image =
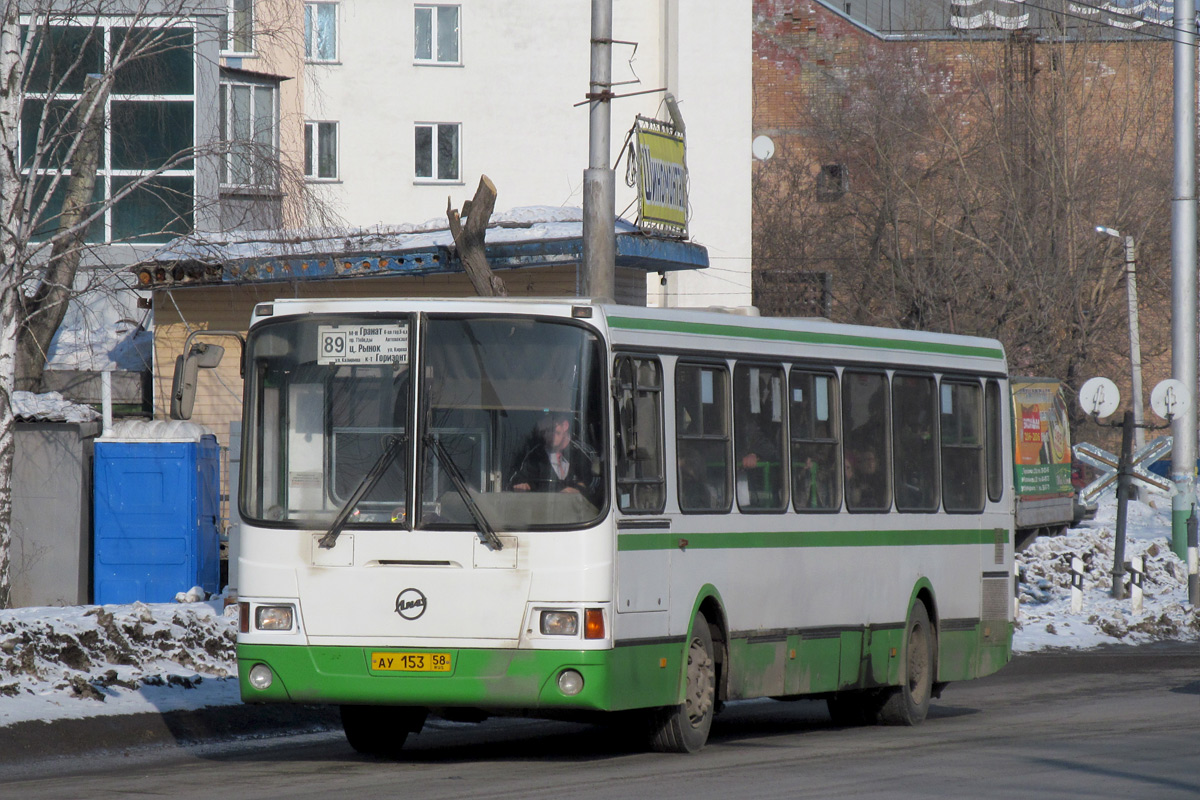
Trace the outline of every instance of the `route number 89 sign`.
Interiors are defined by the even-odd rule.
[[[370,325],[318,325],[318,351],[317,364],[322,365],[351,364],[357,365],[372,364],[408,364],[408,326],[404,324],[374,324]]]

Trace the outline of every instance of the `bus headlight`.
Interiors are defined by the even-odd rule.
[[[250,671],[248,677],[248,681],[252,687],[260,691],[268,689],[273,684],[273,674],[271,669],[267,665],[259,663],[253,666]]]
[[[583,677],[578,671],[571,669],[566,669],[559,675],[558,682],[558,687],[563,694],[567,696],[574,696],[578,694],[582,691],[584,683]]]
[[[548,635],[576,636],[578,632],[578,614],[573,611],[548,611],[541,611],[540,630],[541,634]]]
[[[293,629],[294,615],[293,607],[289,605],[281,606],[258,606],[255,610],[255,626],[257,630],[272,631],[287,631]]]

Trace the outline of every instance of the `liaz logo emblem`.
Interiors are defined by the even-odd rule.
[[[395,606],[395,610],[403,619],[412,620],[420,618],[425,612],[427,603],[425,595],[420,590],[413,588],[407,588],[397,595]]]

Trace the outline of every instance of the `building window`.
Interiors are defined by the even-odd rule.
[[[316,62],[332,62],[337,60],[337,3],[323,2],[305,3],[305,60]]]
[[[817,181],[817,201],[822,202],[832,202],[841,198],[848,190],[848,172],[845,164],[826,164],[821,166]]]
[[[453,5],[417,5],[414,10],[414,61],[421,63],[446,64],[460,64],[460,7]]]
[[[338,122],[307,122],[305,126],[305,177],[312,179],[338,179],[338,144],[337,140]]]
[[[195,189],[195,140],[194,31],[187,27],[129,27],[124,21],[102,19],[89,26],[50,25],[37,28],[32,35],[42,38],[27,69],[28,84],[21,117],[19,155],[24,180],[33,181],[36,205],[46,204],[34,222],[36,239],[52,236],[57,231],[68,180],[68,148],[78,134],[79,116],[88,74],[114,69],[113,89],[100,110],[108,131],[100,146],[93,196],[101,211],[85,233],[87,242],[136,241],[161,243],[192,230]]]
[[[220,98],[220,113],[222,124],[222,139],[225,146],[225,156],[222,167],[222,185],[234,186],[275,187],[277,170],[275,87],[270,85],[236,82],[226,82],[221,85]]]
[[[440,181],[458,181],[460,177],[460,125],[455,123],[444,123],[428,124],[422,123],[415,126],[415,175],[417,179]]]
[[[222,52],[244,54],[253,52],[253,25],[254,21],[253,6],[253,0],[228,0],[226,22],[222,37]]]

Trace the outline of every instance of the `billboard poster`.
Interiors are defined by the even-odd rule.
[[[1015,433],[1014,450],[1014,465],[1017,494],[1024,497],[1066,494],[1074,493],[1071,481],[1071,442],[1067,409],[1060,382],[1049,379],[1013,378],[1012,385]]]
[[[639,201],[639,226],[645,231],[685,237],[687,233],[688,187],[684,136],[669,123],[638,116],[634,130],[637,153],[637,177]]]

